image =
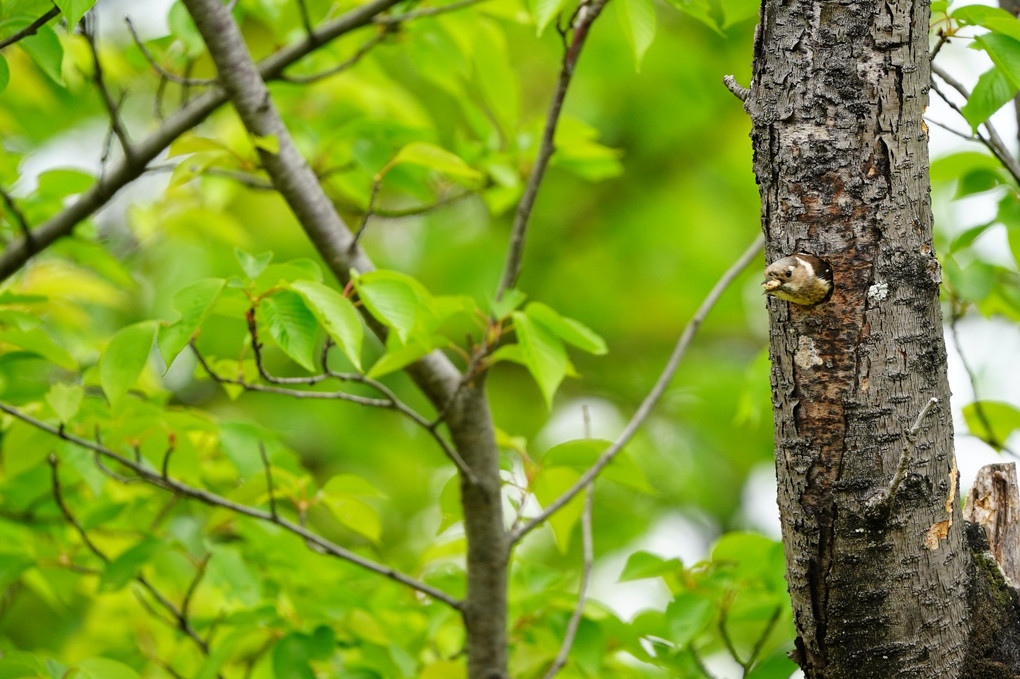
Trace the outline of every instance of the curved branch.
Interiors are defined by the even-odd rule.
[[[26,37],[36,34],[40,28],[46,24],[46,23],[60,14],[60,10],[55,7],[31,23],[30,25],[6,38],[0,39],[0,50],[17,42]]]
[[[620,435],[599,457],[577,482],[544,509],[540,514],[511,533],[509,538],[511,546],[558,511],[594,481],[602,471],[625,446],[648,417],[668,386],[698,329],[725,290],[736,278],[758,255],[764,243],[764,236],[759,235],[751,245],[715,284],[683,331],[664,369],[650,392],[645,398]]]
[[[524,194],[516,210],[507,257],[496,297],[499,301],[508,289],[514,287],[521,272],[526,233],[532,210],[547,168],[555,149],[554,137],[565,99],[579,56],[592,24],[598,17],[608,0],[593,0],[580,6],[573,24],[573,36],[565,51],[557,85],[549,107],[539,152],[525,188]]]
[[[70,234],[76,225],[99,209],[126,185],[140,176],[154,159],[177,138],[200,123],[229,99],[221,88],[215,88],[194,99],[170,118],[155,132],[132,146],[133,156],[124,158],[69,206],[32,230],[32,240],[23,238],[8,245],[0,256],[0,281],[5,280],[18,270],[35,254],[59,239]],[[329,41],[372,22],[375,17],[397,4],[400,0],[374,0],[348,12],[317,29],[315,43],[303,42],[283,48],[259,63],[259,72],[265,80],[279,79],[285,69]]]
[[[206,490],[194,487],[170,477],[164,477],[159,473],[100,444],[74,435],[48,424],[4,403],[0,403],[0,410],[26,423],[61,439],[97,453],[122,465],[131,470],[147,483],[164,489],[183,497],[226,509],[242,515],[276,525],[318,547],[324,552],[400,583],[446,604],[457,610],[462,608],[461,602],[440,590],[388,567],[361,556],[334,543],[325,538],[281,517],[274,518],[271,513],[238,503]]]

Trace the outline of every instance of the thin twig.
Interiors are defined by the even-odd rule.
[[[777,625],[782,613],[783,607],[778,605],[774,610],[762,633],[757,640],[752,648],[751,652],[744,668],[743,678],[745,679],[753,668],[770,635]]]
[[[688,650],[698,670],[708,679],[715,679],[714,675],[710,672],[700,656],[700,653],[694,648],[693,644],[689,644]]]
[[[729,91],[741,101],[745,101],[750,94],[750,90],[738,84],[733,75],[725,75],[722,79],[723,83]]]
[[[34,240],[30,226],[24,214],[14,201],[12,196],[4,189],[0,187],[0,195],[22,232],[26,242],[34,246]]]
[[[328,369],[328,351],[332,344],[328,341],[324,347],[322,358],[323,373],[315,375],[299,377],[277,377],[268,372],[264,365],[258,333],[254,309],[249,309],[246,318],[256,366],[261,377],[272,384],[314,385],[328,379],[336,379],[342,382],[354,382],[365,384],[384,396],[384,399],[369,399],[365,397],[356,397],[343,391],[329,392],[313,392],[287,389],[274,392],[281,393],[299,398],[313,398],[313,396],[300,396],[304,394],[342,394],[351,398],[335,397],[344,400],[362,399],[354,402],[366,405],[391,409],[400,413],[428,432],[458,469],[472,484],[477,484],[477,478],[454,448],[438,431],[436,427],[419,413],[402,402],[393,391],[380,382],[358,373],[340,373]],[[210,369],[193,344],[193,348],[201,364],[208,373]],[[241,381],[232,382],[245,388],[261,386]],[[219,381],[223,380],[213,376],[214,380]],[[256,391],[263,391],[266,389],[252,389]]]
[[[924,119],[927,123],[943,129],[965,140],[979,143],[982,141],[972,134],[962,132],[948,125],[925,116]]]
[[[130,18],[125,15],[124,19],[131,35],[136,45],[142,53],[146,60],[157,74],[162,78],[182,85],[195,86],[209,86],[217,83],[216,78],[208,79],[187,78],[175,74],[164,69],[156,60],[139,36]]]
[[[540,514],[509,535],[509,544],[513,545],[532,530],[540,525],[569,502],[580,492],[595,480],[601,472],[623,448],[648,417],[668,386],[698,329],[725,290],[758,255],[764,243],[764,237],[759,235],[749,247],[715,284],[683,331],[664,369],[650,392],[645,398],[620,435],[599,457],[593,466],[587,470],[575,484],[547,506]]]
[[[180,610],[182,617],[187,617],[191,601],[206,572],[207,566],[212,556],[211,552],[201,559],[197,565],[197,570],[189,585],[181,604]]]
[[[506,261],[496,296],[497,301],[501,299],[507,290],[514,287],[521,273],[526,234],[531,214],[542,182],[555,148],[555,134],[566,96],[580,54],[592,24],[598,17],[608,0],[591,0],[581,4],[573,25],[573,37],[564,54],[557,84],[547,114],[539,151],[515,214]]]
[[[1010,151],[989,119],[983,123],[988,133],[988,139],[978,136],[982,141],[1002,163],[1018,183],[1020,183],[1020,164]],[[965,98],[969,100],[970,94],[966,87],[945,70],[933,63],[931,67],[932,73],[938,76]],[[962,116],[962,111],[957,105],[946,97],[933,82],[933,88],[942,99]]]
[[[374,179],[368,204],[361,221],[359,227],[356,231],[349,247],[349,251],[353,252],[357,247],[368,225],[370,219],[374,213],[375,204],[381,185],[384,176],[380,173]]]
[[[314,40],[314,30],[310,18],[306,2],[306,0],[297,0],[297,3],[303,27],[305,28],[306,34],[309,40]]]
[[[378,15],[373,19],[373,23],[384,25],[395,25],[425,17],[429,17],[456,11],[474,5],[488,1],[486,0],[461,0],[450,4],[436,7],[424,8],[400,14],[390,16],[382,15]]]
[[[342,559],[395,581],[438,600],[458,610],[462,608],[461,602],[442,591],[386,566],[377,563],[348,550],[282,517],[273,518],[269,513],[246,505],[240,504],[206,490],[193,487],[171,477],[165,477],[141,463],[135,462],[101,445],[61,430],[31,416],[5,403],[0,403],[0,410],[28,424],[68,442],[98,453],[127,467],[150,484],[181,496],[213,506],[221,507],[242,515],[274,524],[314,544],[333,556]]]
[[[108,564],[111,560],[91,539],[82,525],[74,516],[64,500],[58,472],[59,461],[56,455],[52,453],[47,457],[51,467],[52,489],[55,502],[68,523],[75,529],[85,546],[98,558],[104,563]],[[173,625],[179,629],[195,643],[206,656],[209,652],[208,643],[198,635],[191,625],[187,617],[160,592],[142,575],[138,574],[135,579],[174,619]],[[76,438],[65,433],[50,431],[67,440],[72,440]],[[91,442],[80,440],[91,446]],[[13,413],[5,408],[5,412]]]
[[[98,15],[91,11],[85,17],[83,34],[88,44],[93,58],[94,70],[93,78],[102,100],[109,116],[112,130],[119,140],[125,157],[131,159],[134,153],[132,144],[119,113],[119,105],[112,96],[106,85],[96,40],[95,33],[98,22]]]
[[[264,442],[259,440],[259,449],[260,455],[265,471],[270,508],[270,514],[274,521],[278,520],[278,516],[272,476],[271,466],[265,448]]]
[[[991,423],[979,394],[977,374],[964,353],[957,327],[960,316],[955,309],[951,312],[949,322],[950,330],[954,344],[971,387],[974,399],[973,403],[975,415],[985,431],[985,437],[977,437],[992,447],[1005,452],[1015,457],[1016,453],[1006,446],[1005,441],[999,441],[993,430]]]
[[[349,69],[355,65],[376,46],[384,40],[389,32],[388,30],[382,30],[378,34],[361,45],[350,58],[333,67],[317,73],[295,75],[285,74],[281,77],[285,82],[305,84],[313,83],[341,73]]]
[[[870,511],[886,506],[893,499],[906,475],[916,442],[916,436],[924,419],[940,400],[932,396],[918,414],[912,426],[905,434],[905,441],[897,467],[893,477],[887,487],[868,500],[867,507]]]
[[[60,14],[60,10],[55,7],[35,20],[26,27],[6,38],[0,39],[0,50],[17,42],[26,37],[36,34],[40,28],[46,24],[46,23]]]
[[[567,625],[563,641],[559,651],[552,665],[542,679],[553,679],[566,663],[577,634],[584,610],[594,559],[592,527],[593,489],[589,486],[586,492],[585,503],[581,518],[583,553],[583,569],[577,603]]]

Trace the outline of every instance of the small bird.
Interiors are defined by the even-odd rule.
[[[780,299],[806,306],[816,305],[829,299],[833,288],[833,275],[831,266],[823,260],[808,253],[798,252],[793,255],[782,258],[769,265],[765,271],[766,279],[762,284],[765,294],[770,294]]]

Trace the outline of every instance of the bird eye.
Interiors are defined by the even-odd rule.
[[[787,269],[785,272],[785,277],[789,279],[790,278],[792,277],[793,269],[791,268],[792,269]]]

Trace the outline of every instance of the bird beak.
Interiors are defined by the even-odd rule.
[[[762,283],[762,287],[764,288],[764,292],[767,293],[771,292],[782,285],[781,281],[777,279],[769,279]]]

